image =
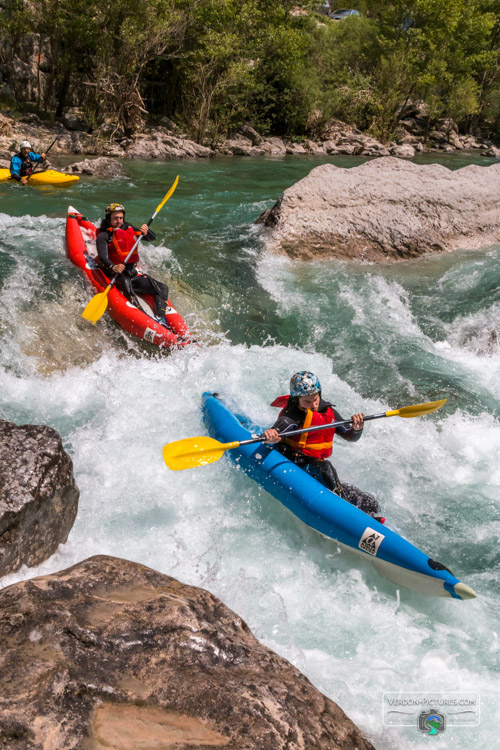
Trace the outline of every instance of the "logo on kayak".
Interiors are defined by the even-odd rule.
[[[165,310],[165,315],[168,315],[176,313],[176,311],[173,307],[167,306]]]
[[[367,526],[359,542],[358,547],[369,554],[376,556],[381,543],[386,536]]]
[[[152,329],[148,328],[146,328],[144,332],[144,337],[143,335],[144,340],[145,340],[151,343],[154,343],[154,339],[156,334],[156,331]]]

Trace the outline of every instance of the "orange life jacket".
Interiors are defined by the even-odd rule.
[[[318,430],[310,433],[305,433],[287,438],[283,437],[282,440],[295,450],[313,458],[321,459],[328,458],[332,453],[332,444],[335,432],[335,427],[322,430]],[[320,412],[307,410],[303,424],[300,429],[313,426],[326,425],[335,421],[335,416],[332,408],[329,405],[324,412]],[[280,413],[280,416],[284,413],[288,404],[289,396],[281,396],[270,405],[278,407],[283,407]]]
[[[134,231],[132,225],[125,229],[109,227],[108,231],[112,233],[112,240],[108,245],[108,252],[109,258],[113,265],[117,265],[124,262],[127,256],[137,239],[137,236],[142,233]],[[139,255],[136,248],[127,262],[134,264],[139,262]]]

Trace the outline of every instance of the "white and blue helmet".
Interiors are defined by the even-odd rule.
[[[311,396],[321,392],[321,386],[319,380],[312,372],[306,371],[302,371],[293,375],[290,381],[290,393],[292,397]]]

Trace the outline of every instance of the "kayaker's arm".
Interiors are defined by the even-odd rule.
[[[21,159],[18,155],[14,155],[11,159],[10,165],[11,179],[21,182],[23,178],[21,176],[21,168],[23,163]]]
[[[355,442],[359,440],[363,431],[363,419],[364,415],[359,414],[352,417],[361,417],[361,419],[357,419],[355,423],[359,429],[355,429],[353,425],[348,426],[344,425],[340,425],[336,427],[336,435],[338,435],[348,442]],[[333,409],[335,417],[334,421],[339,422],[345,421],[336,409]]]
[[[99,260],[105,268],[111,270],[114,265],[109,259],[108,246],[109,239],[108,236],[108,232],[104,230],[98,233],[96,240],[96,246]]]
[[[156,240],[156,236],[154,232],[145,224],[138,229],[132,225],[135,232],[142,232],[143,236],[142,241],[150,242]],[[143,230],[146,229],[146,231]]]
[[[274,444],[280,441],[281,438],[278,437],[278,433],[283,433],[290,429],[294,429],[298,428],[298,424],[297,420],[290,417],[284,414],[279,417],[272,427],[263,432],[263,436],[266,438],[265,442],[269,444]]]

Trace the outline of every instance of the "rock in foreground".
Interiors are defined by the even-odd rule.
[[[0,420],[0,577],[18,569],[22,565],[34,566],[46,559],[57,550],[58,545],[65,542],[77,514],[79,493],[73,475],[72,461],[63,448],[60,436],[51,427],[30,425],[17,426],[13,423]]]
[[[374,750],[356,727],[334,703],[322,695],[289,663],[257,642],[244,622],[210,593],[184,584],[138,564],[100,555],[56,574],[18,583],[0,592],[0,638],[3,645],[0,678],[0,746],[16,750],[54,748],[58,750],[137,750],[195,750],[218,747],[234,750],[305,750],[326,749]]]
[[[453,171],[437,164],[419,165],[392,157],[383,157],[350,169],[336,167],[330,164],[318,166],[304,178],[285,191],[276,205],[258,219],[268,227],[267,241],[272,248],[298,258],[333,257],[378,261],[392,261],[417,257],[427,253],[485,246],[500,240],[500,209],[498,199],[500,188],[500,164],[484,167],[472,165]]]

